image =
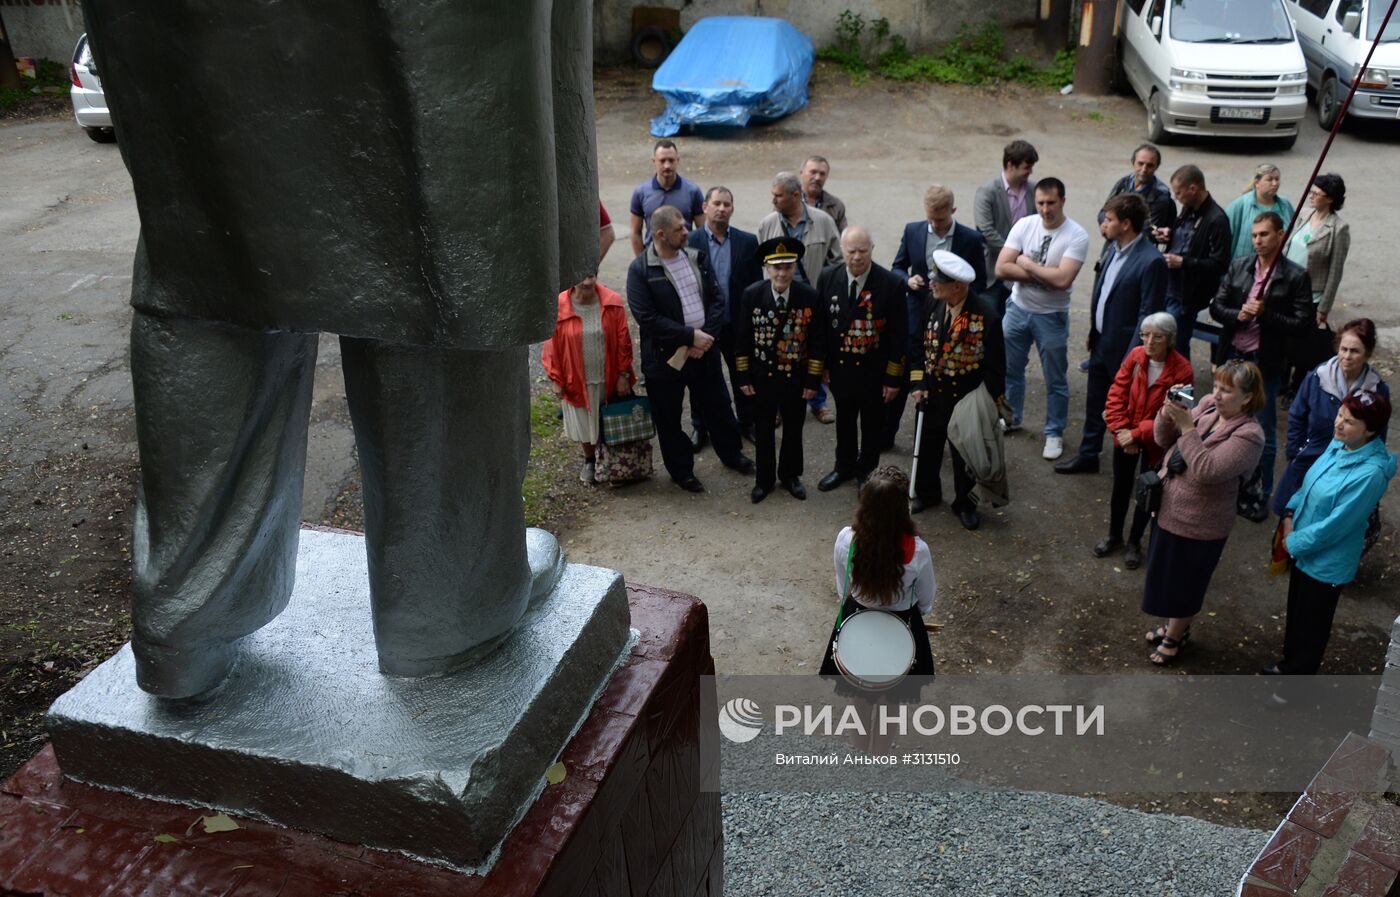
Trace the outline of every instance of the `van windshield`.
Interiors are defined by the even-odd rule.
[[[1375,41],[1379,33],[1381,24],[1384,20],[1388,5],[1384,3],[1373,3],[1369,5],[1367,28],[1367,40]],[[1396,12],[1387,26],[1382,41],[1387,42],[1400,41],[1400,11]]]
[[[1285,43],[1293,41],[1293,34],[1287,14],[1280,0],[1171,0],[1170,35],[1175,41],[1203,43]]]

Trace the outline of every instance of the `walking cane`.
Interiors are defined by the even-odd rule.
[[[922,400],[916,404],[916,428],[908,498],[912,502],[916,496],[916,482],[925,412],[926,400]]]

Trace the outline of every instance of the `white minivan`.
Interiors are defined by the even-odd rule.
[[[1360,79],[1348,115],[1369,118],[1400,119],[1400,13],[1393,17],[1366,70],[1360,70],[1371,45],[1377,38],[1389,4],[1372,0],[1288,0],[1295,18],[1299,41],[1306,59],[1310,86],[1315,89],[1319,125],[1331,129],[1353,79]]]
[[[1120,27],[1120,54],[1126,79],[1147,108],[1148,139],[1160,143],[1170,135],[1248,136],[1275,139],[1288,148],[1297,140],[1299,122],[1306,113],[1306,66],[1284,0],[1123,0]]]

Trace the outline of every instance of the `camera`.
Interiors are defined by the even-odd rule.
[[[1169,388],[1167,395],[1167,400],[1189,410],[1194,408],[1197,403],[1194,393],[1194,388],[1190,385],[1176,385]]]

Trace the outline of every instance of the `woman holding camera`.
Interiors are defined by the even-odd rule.
[[[1374,391],[1349,394],[1342,402],[1334,423],[1332,442],[1308,470],[1300,486],[1287,503],[1282,522],[1284,545],[1293,561],[1290,575],[1283,659],[1263,671],[1267,674],[1315,674],[1320,667],[1341,589],[1356,576],[1369,517],[1396,472],[1396,457],[1385,449],[1383,434],[1392,412],[1388,398]]]
[[[1233,359],[1215,369],[1214,390],[1191,410],[1170,398],[1161,406],[1154,423],[1154,440],[1170,455],[1158,474],[1162,478],[1160,507],[1151,526],[1142,609],[1148,615],[1167,618],[1164,624],[1147,633],[1147,640],[1157,645],[1149,659],[1159,667],[1173,664],[1189,638],[1191,621],[1202,607],[1204,596],[1234,521],[1234,508],[1241,481],[1255,469],[1264,448],[1264,432],[1253,416],[1265,400],[1262,376],[1256,364]]]
[[[1108,393],[1103,412],[1108,431],[1113,437],[1113,482],[1110,506],[1109,536],[1093,547],[1093,556],[1102,558],[1124,545],[1123,528],[1138,476],[1161,465],[1163,451],[1154,440],[1154,422],[1170,387],[1192,383],[1193,373],[1190,361],[1174,348],[1177,325],[1174,317],[1165,311],[1145,316],[1140,328],[1141,345],[1134,347],[1125,358]],[[1141,540],[1149,520],[1147,512],[1139,506],[1135,511],[1124,554],[1124,567],[1137,570],[1141,563]]]
[[[1302,483],[1309,469],[1334,440],[1334,424],[1342,404],[1347,397],[1365,392],[1375,392],[1389,398],[1388,386],[1368,363],[1377,345],[1377,330],[1370,318],[1360,318],[1348,322],[1339,329],[1335,338],[1336,355],[1308,373],[1290,407],[1285,455],[1288,463],[1275,489],[1272,507],[1275,514],[1282,516],[1289,501]],[[1380,435],[1383,443],[1386,435],[1383,429]]]

